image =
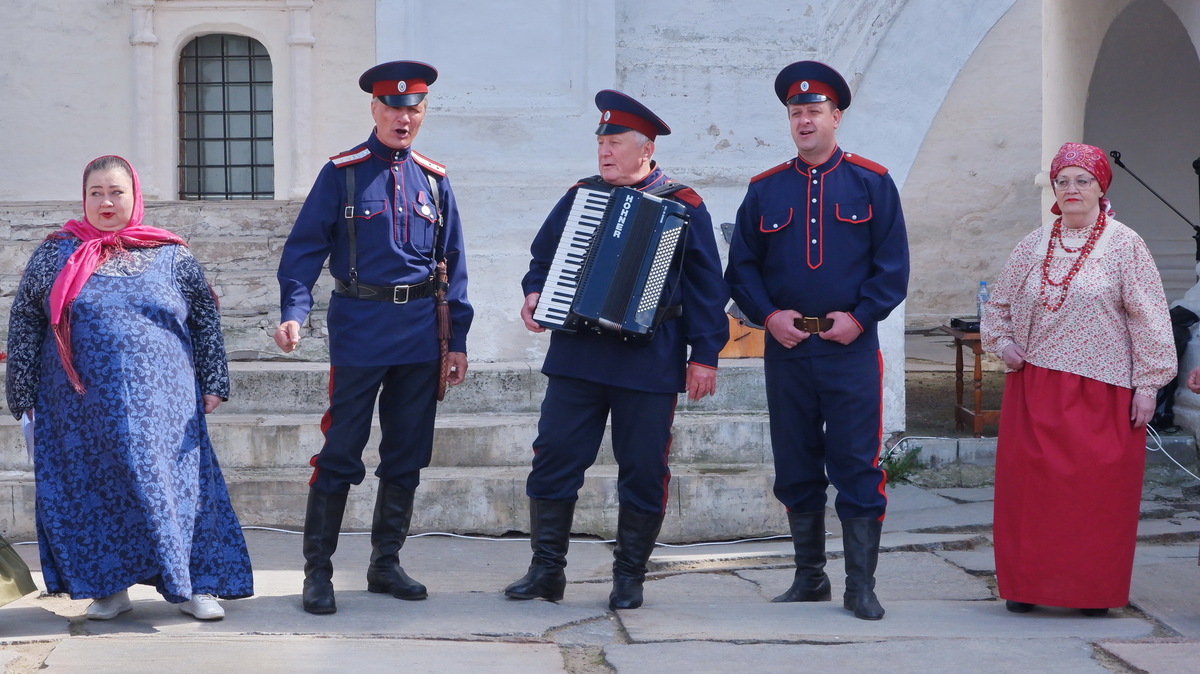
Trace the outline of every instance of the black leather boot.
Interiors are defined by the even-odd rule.
[[[407,575],[398,562],[398,553],[403,546],[409,532],[414,500],[414,492],[399,486],[389,484],[380,480],[374,510],[371,539],[372,551],[367,576],[367,588],[369,592],[390,594],[395,598],[407,600],[421,600],[428,597],[427,588]]]
[[[847,578],[844,599],[844,609],[853,611],[857,618],[865,620],[881,620],[885,613],[874,591],[882,522],[873,518],[853,518],[842,521],[845,564]]]
[[[794,580],[790,588],[784,593],[772,599],[771,602],[807,602],[830,601],[832,596],[830,581],[824,569],[826,563],[825,542],[824,510],[805,513],[787,512],[794,547],[796,568]]]
[[[664,518],[663,513],[649,514],[622,506],[619,511],[616,545],[614,549],[613,586],[609,599],[609,609],[636,609],[643,604],[643,585],[647,569],[646,565],[652,552]]]
[[[310,487],[307,504],[302,546],[305,563],[304,571],[305,575],[302,597],[304,610],[313,614],[331,614],[337,612],[332,579],[333,568],[331,558],[335,552],[349,489],[335,493],[327,493]]]
[[[541,598],[551,601],[560,601],[563,597],[566,584],[565,569],[570,530],[576,501],[562,501],[530,499],[530,537],[533,554],[531,563],[525,576],[509,585],[504,592],[510,598],[524,600]]]

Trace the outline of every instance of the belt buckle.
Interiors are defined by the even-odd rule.
[[[808,317],[806,316],[802,318],[804,332],[815,334],[820,332],[820,317]]]
[[[409,300],[410,291],[412,286],[408,285],[396,286],[393,289],[393,296],[392,300],[394,304],[406,304]],[[404,290],[404,297],[401,301],[399,297],[401,288]]]

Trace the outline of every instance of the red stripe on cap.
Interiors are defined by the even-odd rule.
[[[637,115],[617,110],[607,110],[602,112],[600,124],[613,124],[629,128],[637,131],[643,134],[653,141],[656,137],[659,130],[648,120]]]
[[[372,84],[372,96],[385,96],[400,95],[422,93],[427,93],[428,89],[425,81],[421,79],[413,79],[409,80],[399,80],[377,81]]]
[[[823,82],[816,80],[809,79],[796,81],[789,87],[787,96],[784,101],[791,99],[794,96],[800,94],[820,94],[826,96],[836,105],[839,103],[838,98],[833,88]]]

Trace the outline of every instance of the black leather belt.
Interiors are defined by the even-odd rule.
[[[403,304],[413,300],[432,297],[434,293],[435,285],[432,279],[414,285],[377,286],[358,282],[357,287],[357,295],[350,293],[350,282],[335,278],[334,294],[346,297],[355,297],[368,300],[386,301],[398,304]]]
[[[797,329],[810,333],[816,333],[830,330],[833,326],[833,320],[828,318],[812,317],[803,316],[794,320],[794,324]]]

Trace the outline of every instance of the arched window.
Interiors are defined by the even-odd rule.
[[[184,47],[179,62],[180,145],[179,180],[181,200],[219,199],[274,199],[272,99],[272,69],[269,55],[261,43],[249,37],[224,34],[198,36]]]

